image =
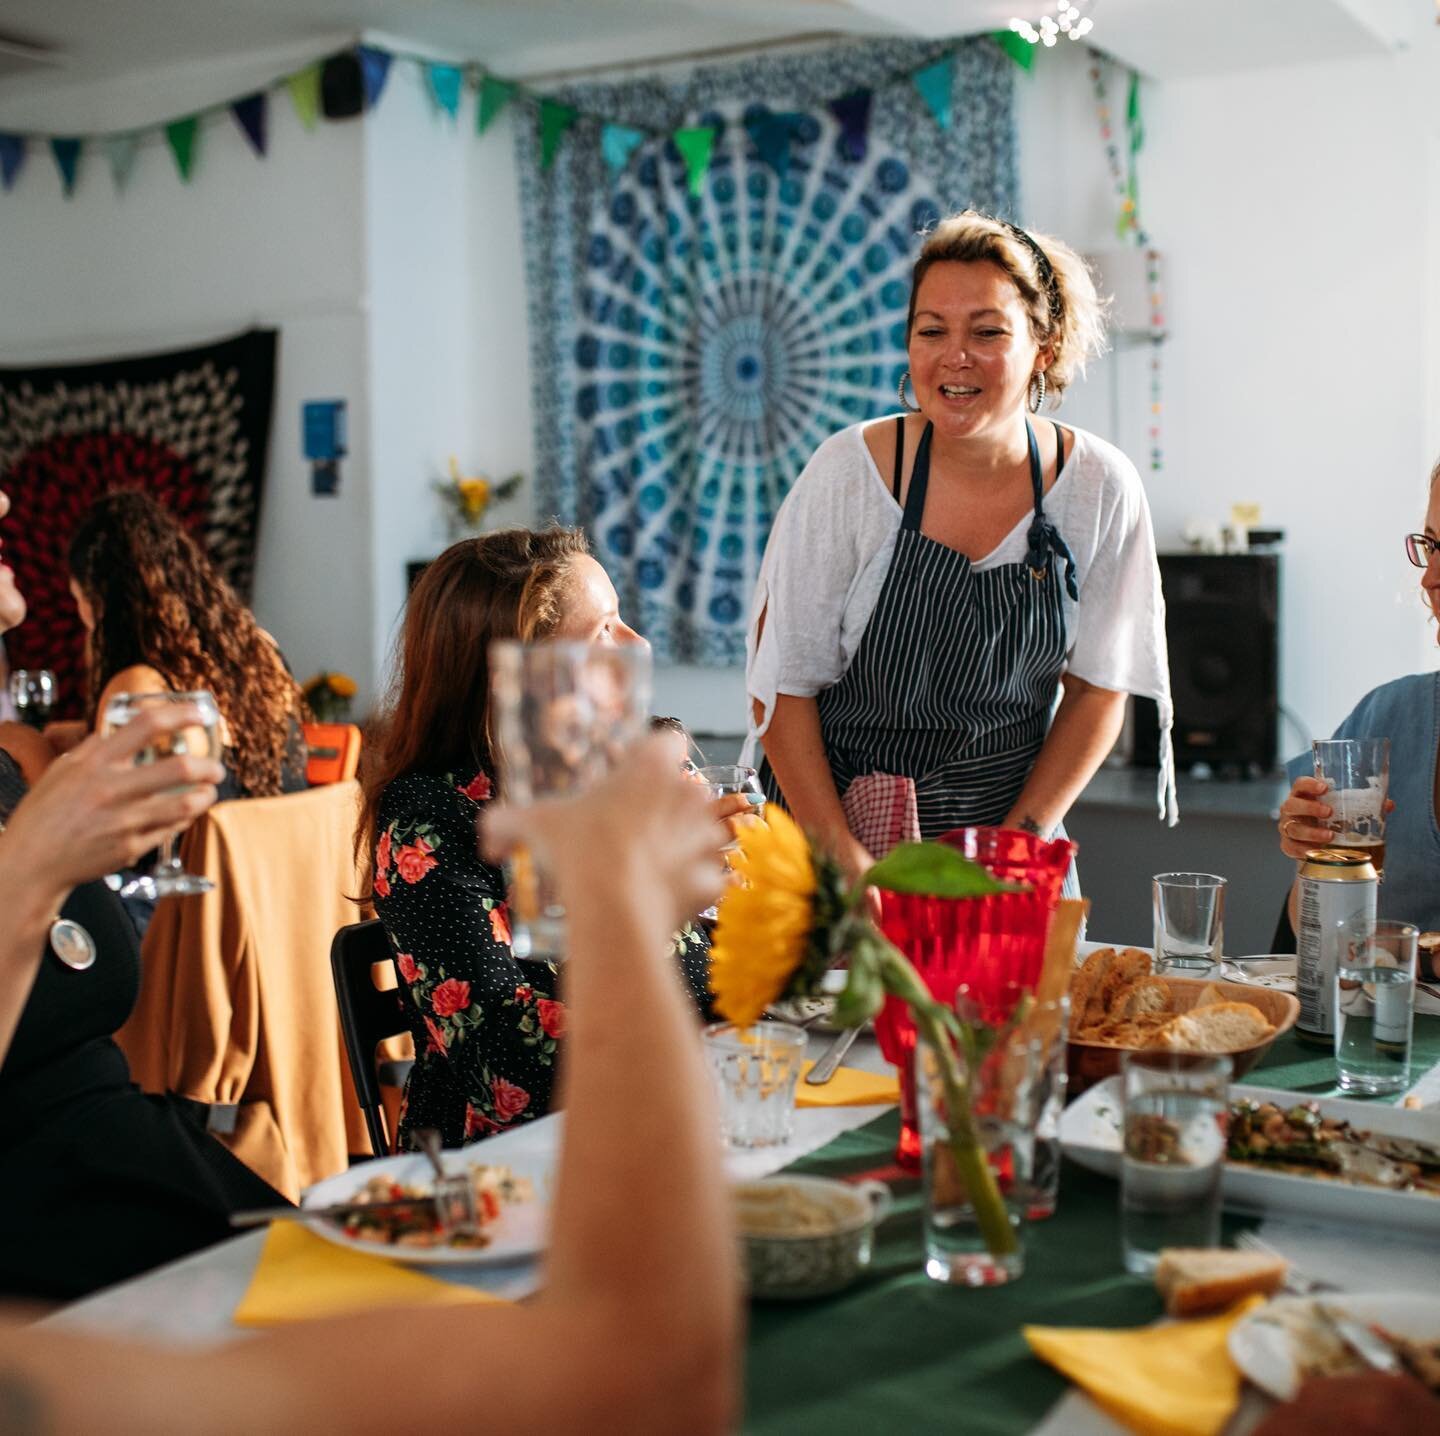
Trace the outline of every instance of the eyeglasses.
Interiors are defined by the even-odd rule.
[[[1431,555],[1440,550],[1440,541],[1422,533],[1412,533],[1405,537],[1405,548],[1408,559],[1416,567],[1425,568]]]

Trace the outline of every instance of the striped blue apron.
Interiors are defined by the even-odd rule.
[[[1025,561],[976,572],[968,557],[920,532],[929,482],[932,426],[927,423],[919,443],[894,554],[872,615],[849,667],[836,683],[816,695],[822,733],[837,791],[842,797],[853,779],[875,771],[910,777],[915,783],[921,835],[928,840],[956,826],[998,824],[1009,814],[1033,767],[1047,732],[1067,649],[1063,595],[1077,596],[1073,557],[1044,512],[1042,468],[1035,433],[1026,420],[1034,509]],[[893,489],[898,505],[903,465],[904,420],[898,418]],[[761,769],[768,796],[782,800],[767,761]],[[1058,474],[1065,460],[1063,432],[1057,425]],[[1056,560],[1066,564],[1063,588]]]

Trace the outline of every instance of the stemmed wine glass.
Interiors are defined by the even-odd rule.
[[[192,705],[199,711],[201,722],[159,737],[136,756],[136,764],[154,762],[171,755],[199,755],[219,761],[222,751],[220,714],[212,694],[204,690],[192,692],[152,692],[115,695],[108,703],[102,718],[102,734],[110,734],[148,709],[161,705]],[[121,896],[137,895],[151,900],[166,896],[193,895],[211,890],[215,885],[209,878],[187,872],[174,851],[176,835],[172,834],[163,841],[155,864],[150,873],[135,877],[119,889]]]
[[[37,729],[43,729],[50,717],[56,694],[56,681],[54,672],[47,669],[21,669],[13,670],[10,676],[9,689],[11,700],[21,721]]]

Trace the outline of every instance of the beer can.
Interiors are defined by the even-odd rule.
[[[1331,1044],[1335,1030],[1335,993],[1343,923],[1354,918],[1375,918],[1378,880],[1374,866],[1363,853],[1345,849],[1327,848],[1309,851],[1299,870],[1299,921],[1297,925],[1297,994],[1301,1009],[1296,1028],[1297,1036],[1319,1043]]]

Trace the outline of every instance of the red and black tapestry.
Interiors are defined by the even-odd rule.
[[[4,553],[29,604],[29,617],[4,639],[11,667],[48,667],[57,674],[56,716],[80,716],[83,685],[83,634],[68,586],[66,552],[80,518],[95,500],[114,489],[141,488],[169,507],[201,542],[242,599],[249,600],[272,409],[277,331],[256,329],[213,345],[90,364],[0,369],[0,487],[9,493],[13,511],[3,530]]]

